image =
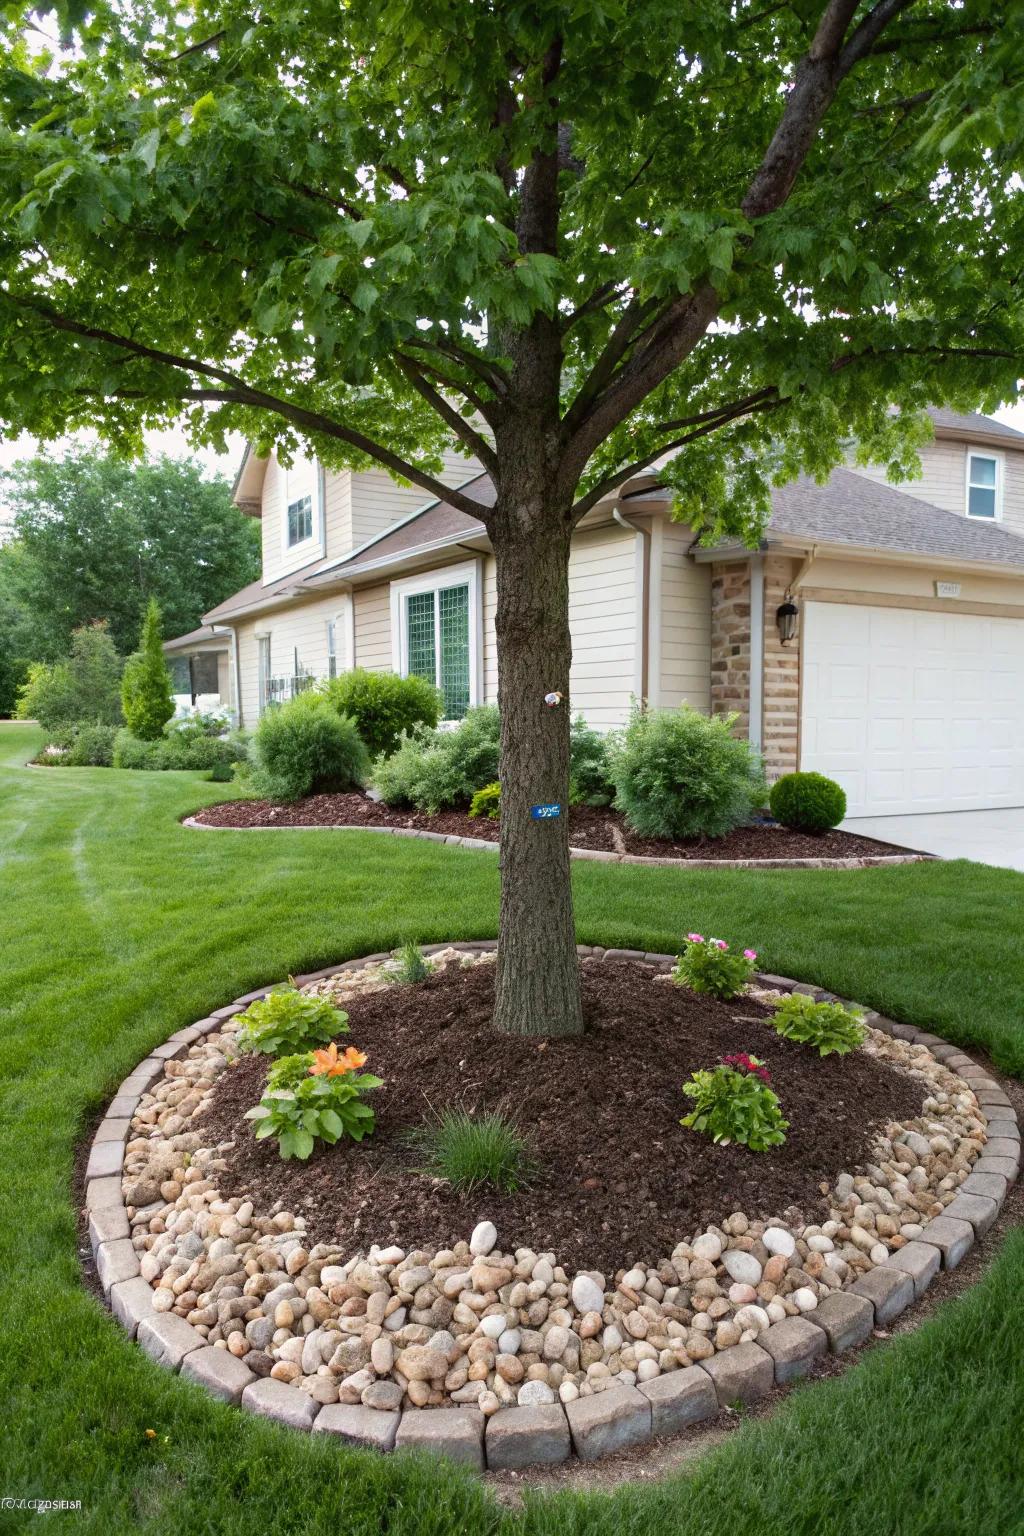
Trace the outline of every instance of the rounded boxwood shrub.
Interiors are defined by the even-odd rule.
[[[323,691],[335,709],[353,720],[371,756],[390,756],[397,748],[402,736],[418,725],[435,728],[441,716],[442,701],[439,691],[424,678],[417,676],[402,677],[393,673],[355,668],[327,682]]]
[[[763,805],[765,789],[759,756],[750,743],[731,734],[737,715],[706,716],[685,705],[673,710],[635,710],[625,731],[610,749],[610,771],[616,790],[615,806],[624,812],[631,829],[640,836],[660,839],[720,837],[748,821],[752,811]]]
[[[821,833],[838,825],[846,815],[846,796],[840,785],[826,776],[815,772],[794,772],[781,777],[772,787],[769,794],[769,808],[774,819],[788,828],[811,833]]]
[[[369,768],[369,756],[354,721],[338,713],[322,694],[307,692],[264,712],[252,741],[253,772],[251,785],[258,795],[271,800],[292,801],[313,793],[350,790],[363,784]]]

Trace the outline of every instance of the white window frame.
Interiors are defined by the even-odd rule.
[[[972,520],[984,523],[1002,522],[1003,516],[1004,457],[1001,452],[988,448],[968,446],[965,455],[965,480],[964,503],[966,516]],[[974,457],[989,459],[995,463],[995,477],[994,516],[990,518],[970,512],[970,492],[974,484],[971,477],[971,463]],[[973,488],[992,489],[978,485]]]
[[[281,549],[286,568],[297,568],[308,563],[324,552],[324,476],[322,467],[315,458],[302,457],[290,467],[280,466],[282,477]],[[289,506],[308,494],[312,498],[312,529],[310,537],[293,544],[289,542]],[[308,471],[312,471],[312,485],[308,480]],[[301,487],[293,484],[301,476]]]
[[[354,612],[352,596],[346,594],[341,599],[341,605],[337,611],[325,620],[325,638],[327,658],[327,677],[331,677],[331,641],[333,630],[335,671],[333,676],[339,676],[355,666]]]
[[[257,653],[257,713],[262,714],[266,701],[265,695],[269,680],[273,675],[272,664],[272,633],[268,631],[259,631],[255,634]]]
[[[403,677],[408,676],[406,597],[426,592],[438,592],[451,587],[468,586],[469,609],[468,613],[470,708],[483,703],[483,641],[482,560],[477,559],[392,581],[390,587],[392,667]],[[435,653],[439,675],[440,626],[435,623]]]

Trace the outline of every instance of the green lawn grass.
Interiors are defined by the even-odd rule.
[[[70,1182],[75,1143],[124,1074],[168,1033],[255,985],[402,941],[493,936],[497,920],[497,863],[491,856],[367,833],[200,833],[179,827],[177,817],[231,791],[193,775],[23,768],[40,735],[31,728],[0,725],[0,1497],[81,1499],[74,1529],[111,1536],[131,1533],[388,1536],[494,1532],[496,1536],[733,1536],[737,1532],[933,1536],[1023,1531],[1024,1334],[1017,1319],[1024,1282],[1024,1236],[1015,1232],[980,1286],[842,1377],[797,1392],[770,1419],[747,1424],[687,1475],[606,1495],[530,1497],[522,1511],[502,1511],[477,1480],[420,1461],[355,1454],[238,1414],[150,1364],[79,1284]],[[1024,1075],[1022,875],[961,863],[858,872],[708,872],[578,864],[574,872],[580,940],[666,951],[693,926],[756,946],[766,967],[801,976],[989,1051],[1004,1068]],[[22,1530],[35,1516],[0,1509],[0,1529]]]

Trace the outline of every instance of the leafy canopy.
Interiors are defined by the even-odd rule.
[[[234,508],[226,481],[207,477],[198,462],[159,457],[136,466],[90,447],[70,451],[60,462],[44,454],[21,462],[0,479],[0,497],[10,505],[14,539],[0,551],[0,635],[3,631],[3,593],[19,622],[14,651],[33,660],[54,660],[66,653],[73,628],[104,618],[117,649],[123,656],[135,649],[148,598],[158,599],[168,638],[198,628],[204,612],[259,575],[259,526]]]
[[[576,513],[669,450],[679,509],[699,523],[751,536],[773,479],[832,467],[847,434],[895,470],[912,467],[927,402],[988,409],[1015,393],[1022,347],[1019,259],[1024,222],[1018,187],[1024,119],[1022,0],[827,0],[707,5],[704,0],[378,0],[342,7],[319,0],[203,0],[186,11],[167,0],[62,0],[34,9],[12,0],[0,99],[0,423],[51,438],[72,426],[95,426],[107,441],[137,452],[144,431],[183,417],[195,441],[222,447],[229,428],[290,451],[303,438],[330,465],[365,464],[367,454],[433,492],[441,442],[451,432],[504,483],[507,428],[533,422],[551,440],[551,494]],[[551,380],[562,409],[554,422],[539,409]],[[472,494],[449,498],[475,512]]]

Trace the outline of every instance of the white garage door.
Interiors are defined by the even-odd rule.
[[[844,786],[851,816],[1024,806],[1024,620],[864,606],[807,602],[803,611],[801,768],[825,773]]]

